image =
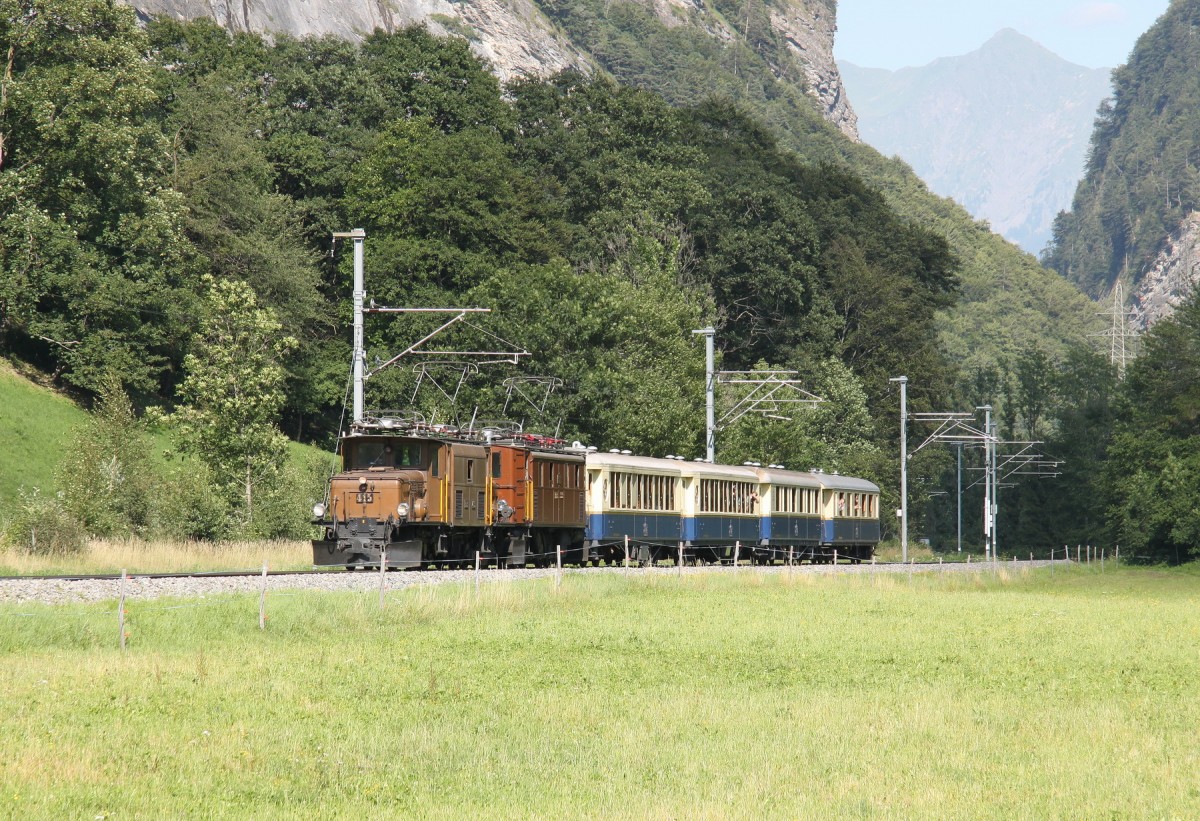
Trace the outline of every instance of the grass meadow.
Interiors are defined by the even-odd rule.
[[[0,815],[27,818],[229,817],[978,818],[1200,818],[1200,712],[1197,708],[1200,574],[1123,568],[1019,572],[812,577],[745,570],[739,574],[566,576],[560,590],[549,580],[471,586],[431,585],[391,593],[381,611],[376,593],[270,595],[266,631],[258,630],[258,596],[128,603],[128,650],[118,650],[115,605],[0,606]]]

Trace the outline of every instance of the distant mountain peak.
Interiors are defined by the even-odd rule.
[[[899,155],[939,194],[952,197],[1007,238],[1036,254],[1049,241],[1054,216],[1069,205],[1074,188],[1081,175],[1096,107],[1109,92],[1109,75],[1106,69],[1091,69],[1070,63],[1015,29],[1003,28],[972,53],[941,58],[923,67],[889,71],[842,64],[842,75],[858,116],[861,139],[887,155]]]
[[[1033,58],[1043,62],[1064,66],[1070,66],[1076,70],[1090,71],[1095,70],[1072,63],[1054,52],[1036,40],[1010,27],[1006,27],[1000,30],[979,47],[976,51],[964,56],[969,57],[975,55],[1006,58],[1017,56],[1027,59]]]

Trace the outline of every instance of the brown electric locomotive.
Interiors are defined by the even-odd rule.
[[[557,440],[492,429],[464,432],[449,427],[406,424],[396,418],[375,416],[358,423],[341,441],[342,470],[330,478],[325,501],[313,507],[314,523],[324,529],[324,538],[314,541],[314,564],[358,568],[379,567],[385,550],[387,567],[404,568],[473,564],[477,550],[485,563],[500,566],[551,563],[560,545],[569,561],[583,561],[586,476],[583,453],[567,452]]]

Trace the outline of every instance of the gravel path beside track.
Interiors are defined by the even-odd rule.
[[[0,603],[27,603],[62,604],[96,602],[117,599],[120,594],[120,580],[83,580],[0,578]],[[262,579],[256,575],[232,577],[129,578],[126,591],[130,599],[187,598],[236,593],[250,593],[261,591]],[[954,573],[990,571],[993,565],[984,563],[956,563],[941,564],[801,565],[790,568],[779,566],[767,568],[744,566],[736,570],[728,567],[685,567],[682,573],[793,573],[798,574],[909,573]],[[303,575],[267,576],[267,590],[358,591],[378,590],[379,573],[367,571]],[[460,583],[474,580],[474,570],[389,572],[386,577],[387,590],[397,590],[416,585]],[[484,570],[479,573],[481,582],[512,581],[553,577],[555,569]],[[1005,570],[1041,568],[1069,562],[1039,560],[1031,562],[1000,562],[999,567]],[[607,568],[564,569],[564,575],[624,572],[621,567]],[[680,572],[674,567],[630,569],[630,573],[672,575]]]

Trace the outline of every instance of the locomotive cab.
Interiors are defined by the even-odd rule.
[[[420,567],[424,545],[413,524],[442,520],[445,512],[440,488],[445,456],[443,442],[412,437],[362,435],[344,438],[342,471],[330,478],[326,501],[314,507],[314,523],[324,528],[324,538],[314,542],[314,562],[319,565],[361,566],[378,565],[385,549],[389,567]]]

